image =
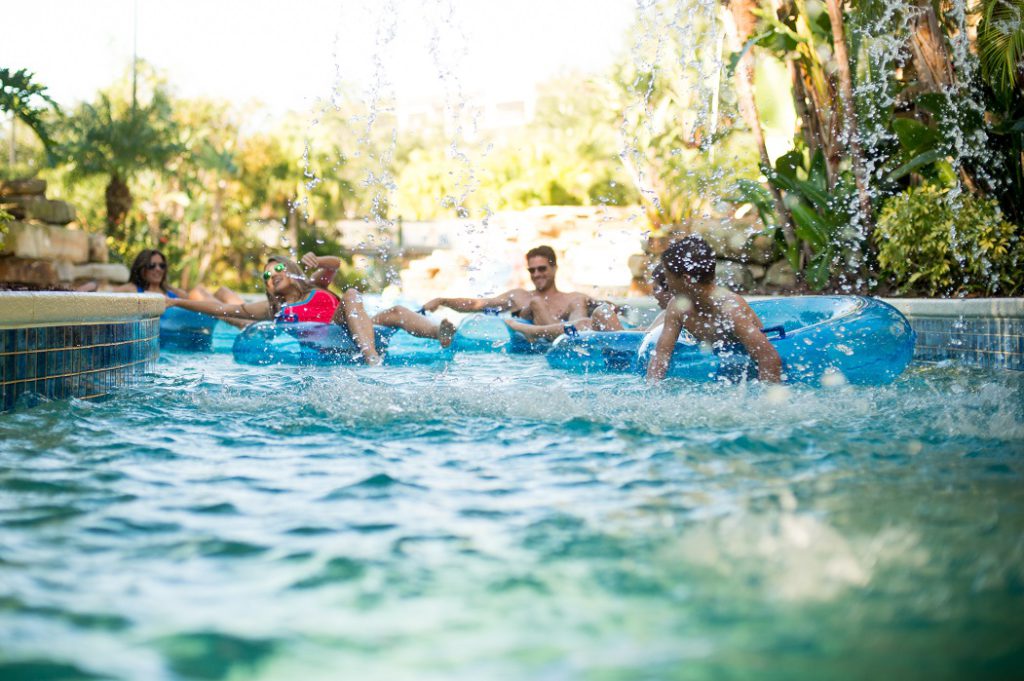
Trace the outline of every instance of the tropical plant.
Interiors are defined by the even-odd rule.
[[[66,119],[62,130],[61,155],[71,169],[71,179],[100,175],[107,178],[105,193],[107,234],[117,240],[126,241],[125,220],[133,204],[130,182],[136,174],[145,169],[162,170],[181,150],[170,97],[161,81],[153,84],[152,92],[145,102],[128,101],[109,93],[101,93],[93,104],[83,103]]]
[[[1024,0],[982,0],[978,9],[981,16],[977,30],[978,55],[983,77],[998,95],[1008,100],[1020,97],[1020,87],[1024,84]]]
[[[1024,287],[1024,243],[1015,234],[1015,226],[1005,220],[995,200],[978,198],[966,192],[948,191],[927,184],[893,196],[884,203],[877,226],[876,237],[881,275],[902,293],[922,293],[927,295],[1016,294]]]
[[[760,183],[744,180],[738,182],[739,196],[736,201],[752,203],[758,210],[762,220],[774,234],[778,245],[795,272],[801,272],[807,284],[817,291],[825,288],[842,269],[852,251],[858,248],[851,226],[856,197],[856,185],[851,173],[842,173],[835,184],[830,187],[823,150],[819,148],[811,155],[800,150],[793,150],[778,158],[773,169],[769,170],[769,182],[783,192],[783,198],[793,221],[795,239],[786,239],[774,208],[773,198]]]
[[[641,8],[632,32],[636,37],[630,57],[615,64],[611,78],[619,91],[615,107],[619,112],[620,158],[645,209],[648,220],[656,231],[680,226],[697,217],[722,215],[721,199],[740,177],[756,178],[758,150],[751,142],[751,133],[737,124],[739,114],[734,90],[716,58],[723,35],[716,29],[717,7],[695,2],[682,2],[673,6],[657,1]]]
[[[1021,225],[1020,235],[1024,238],[1024,0],[982,0],[979,7],[980,19],[977,30],[977,45],[982,78],[987,88],[993,153],[1001,157],[1003,169],[998,186],[994,188],[1003,209]]]
[[[29,127],[43,143],[48,154],[52,151],[53,143],[49,131],[49,127],[43,116],[50,110],[60,113],[59,105],[47,94],[47,87],[33,81],[34,74],[24,69],[13,71],[8,68],[0,68],[0,113],[9,113]]]

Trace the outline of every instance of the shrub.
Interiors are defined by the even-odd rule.
[[[909,190],[890,198],[884,203],[875,232],[881,274],[903,293],[943,294],[947,295],[990,294],[1013,295],[1024,287],[1024,244],[1015,233],[1015,226],[1003,218],[996,201],[963,194],[953,197],[945,190],[927,185]]]

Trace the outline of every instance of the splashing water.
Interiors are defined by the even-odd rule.
[[[932,678],[942,670],[1006,672],[1020,664],[1024,534],[1024,386],[1019,375],[920,365],[889,387],[763,390],[755,385],[698,387],[670,382],[656,389],[625,377],[574,377],[552,371],[541,358],[460,356],[448,367],[365,369],[246,369],[227,358],[167,355],[147,386],[101,403],[60,403],[0,416],[0,625],[6,633],[0,671],[17,676],[21,669],[123,678],[336,678],[339,672],[373,678],[672,678],[715,678],[770,666],[773,678],[862,678],[865,671],[900,669],[908,678]]]

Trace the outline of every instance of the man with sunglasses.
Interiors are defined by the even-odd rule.
[[[512,289],[492,298],[436,298],[428,301],[423,307],[425,311],[432,312],[443,306],[461,312],[478,312],[488,310],[507,311],[536,324],[553,324],[562,321],[572,321],[586,317],[589,299],[585,294],[559,291],[556,285],[557,259],[554,251],[551,247],[544,245],[533,248],[526,253],[527,269],[535,289],[531,291],[522,288]]]

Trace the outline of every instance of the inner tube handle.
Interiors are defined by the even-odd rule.
[[[783,325],[776,325],[778,326],[766,327],[761,330],[764,334],[774,333],[778,333],[778,339],[786,339],[786,333],[785,329]]]

